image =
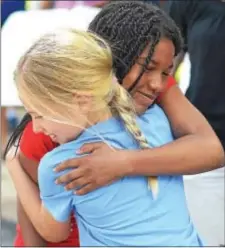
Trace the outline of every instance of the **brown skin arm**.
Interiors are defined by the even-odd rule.
[[[174,135],[177,139],[173,142],[164,146],[147,151],[141,151],[132,154],[131,160],[133,165],[130,174],[132,175],[139,174],[150,175],[181,174],[195,174],[219,168],[224,162],[224,152],[222,146],[213,130],[201,113],[192,105],[182,93],[178,86],[173,86],[166,92],[161,101],[161,105],[167,115],[171,125]]]
[[[18,222],[21,228],[22,235],[23,237],[24,245],[30,247],[46,247],[46,242],[39,234],[36,230],[28,217],[25,212],[18,198],[17,199],[17,212]],[[37,183],[37,176],[38,162],[29,159],[20,151],[18,155],[19,160],[21,165],[26,172],[35,183]]]
[[[134,151],[113,151],[105,145],[101,143],[87,144],[80,148],[82,153],[91,153],[90,155],[69,160],[58,166],[57,171],[75,167],[77,168],[59,178],[57,183],[67,183],[67,189],[71,189],[77,187],[82,187],[75,193],[80,194],[85,194],[95,189],[110,183],[121,177],[128,175],[182,175],[195,174],[215,169],[221,167],[224,162],[224,151],[216,135],[206,120],[202,115],[186,98],[177,86],[173,86],[165,93],[161,101],[161,104],[170,121],[174,135],[178,139],[171,143],[160,147],[149,149]]]

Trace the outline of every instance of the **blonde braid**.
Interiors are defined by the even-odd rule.
[[[132,135],[138,143],[140,147],[144,149],[149,148],[149,146],[148,142],[139,128],[136,121],[136,116],[134,107],[131,98],[126,90],[121,86],[117,83],[115,81],[115,93],[110,103],[110,106],[113,112],[114,111],[122,119],[126,128]],[[148,176],[148,187],[151,188],[152,192],[154,198],[156,198],[158,193],[158,182],[157,177],[152,176]]]

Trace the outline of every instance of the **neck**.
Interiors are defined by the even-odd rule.
[[[106,111],[98,111],[97,113],[97,111],[90,114],[89,115],[89,122],[87,127],[89,127],[98,123],[99,122],[105,121],[111,118],[113,117],[111,116],[113,116],[111,111],[108,109],[104,110]]]

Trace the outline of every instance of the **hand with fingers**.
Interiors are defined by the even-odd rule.
[[[81,195],[86,194],[98,188],[109,184],[126,175],[128,167],[126,165],[127,158],[129,151],[121,150],[113,150],[109,148],[109,146],[104,143],[92,143],[88,144],[84,144],[77,153],[80,155],[89,153],[88,155],[68,160],[64,162],[56,167],[55,171],[59,172],[70,168],[74,168],[73,170],[62,176],[57,179],[56,182],[58,184],[66,184],[65,187],[66,190],[77,189],[75,192],[76,194]]]

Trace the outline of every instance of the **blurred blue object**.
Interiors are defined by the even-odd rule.
[[[1,27],[2,27],[9,16],[14,12],[18,11],[25,10],[25,1],[21,0],[12,1],[10,0],[1,0]]]
[[[14,130],[19,123],[19,119],[15,110],[10,108],[11,109],[7,109],[7,115],[6,113],[8,124],[9,130],[7,131],[12,132]]]

